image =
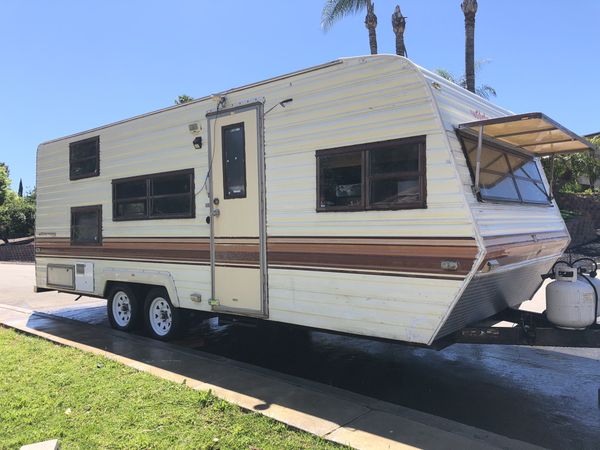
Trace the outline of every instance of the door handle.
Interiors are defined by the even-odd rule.
[[[218,218],[220,215],[220,210],[217,208],[215,208],[210,215],[206,216],[206,223],[209,224],[211,223],[211,215]]]

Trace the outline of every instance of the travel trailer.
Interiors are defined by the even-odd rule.
[[[566,249],[570,239],[541,166],[540,156],[590,150],[588,142],[541,113],[515,115],[398,56],[380,55],[342,59],[40,144],[37,155],[36,288],[107,298],[110,325],[125,332],[144,325],[151,336],[166,341],[183,331],[192,310],[197,320],[209,316],[244,317],[433,347],[469,325],[521,304],[539,288],[542,278]]]

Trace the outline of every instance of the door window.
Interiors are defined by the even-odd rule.
[[[246,198],[246,173],[245,152],[244,123],[230,125],[222,128],[222,146],[223,168],[224,199]]]

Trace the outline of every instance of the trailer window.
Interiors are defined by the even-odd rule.
[[[405,144],[400,148],[396,147],[386,148],[376,148],[368,152],[369,192],[369,205],[373,207],[382,206],[419,205],[422,199],[421,190],[420,155],[420,143]]]
[[[70,180],[76,180],[99,175],[99,137],[97,136],[92,138],[70,143],[69,146],[69,168]]]
[[[317,211],[342,211],[426,208],[425,153],[425,137],[417,137],[334,149],[320,150],[316,153],[318,182]]]
[[[224,195],[224,199],[246,198],[246,175],[245,152],[244,123],[233,124],[222,128],[222,147]]]
[[[97,245],[101,244],[102,238],[102,205],[92,205],[94,206],[74,207],[71,208],[71,245]]]
[[[194,186],[194,173],[193,169],[147,175],[124,179],[113,180],[113,220],[136,220],[174,218],[188,218],[195,217]]]
[[[483,200],[513,202],[531,204],[549,204],[550,200],[535,160],[531,157],[511,150],[484,140],[480,161],[479,197]],[[470,168],[473,174],[475,173],[476,163],[477,137],[460,132],[460,135]]]
[[[319,169],[320,193],[319,208],[331,210],[336,209],[360,209],[362,206],[362,156],[360,152],[353,152],[345,154],[340,154],[328,156],[324,154],[319,160]]]

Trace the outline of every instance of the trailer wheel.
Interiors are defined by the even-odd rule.
[[[173,339],[181,335],[184,329],[184,316],[181,310],[174,307],[169,298],[168,294],[164,288],[153,288],[148,292],[145,302],[145,315],[147,332],[154,338],[159,340],[166,341]]]
[[[130,331],[134,330],[138,327],[142,314],[140,303],[131,287],[124,285],[116,285],[110,292],[108,297],[107,310],[109,322],[111,327],[122,331]]]

